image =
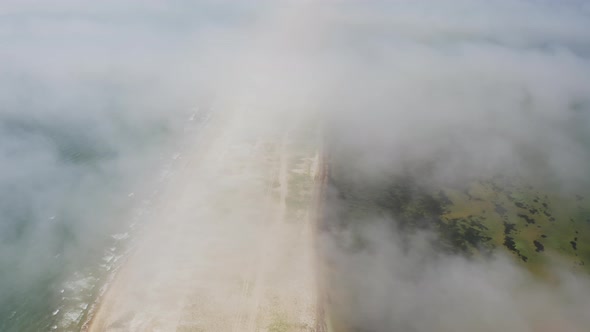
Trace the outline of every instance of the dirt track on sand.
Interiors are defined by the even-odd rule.
[[[137,246],[115,277],[92,319],[84,329],[88,331],[228,331],[243,332],[266,331],[273,332],[316,331],[318,324],[318,298],[314,240],[316,207],[313,196],[317,186],[320,158],[319,151],[307,143],[303,149],[290,133],[256,135],[241,129],[239,116],[230,121],[219,121],[208,128],[199,151],[183,156],[181,165],[166,188],[138,239]]]

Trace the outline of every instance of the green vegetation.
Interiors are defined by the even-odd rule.
[[[278,312],[273,314],[272,320],[268,326],[266,331],[271,332],[288,332],[307,331],[311,331],[311,329],[307,324],[296,323],[290,322],[285,312],[279,313]]]
[[[558,193],[539,189],[518,179],[494,179],[485,181],[474,181],[462,190],[448,189],[444,191],[449,201],[445,206],[446,210],[440,217],[448,225],[454,224],[463,231],[469,231],[475,228],[480,228],[487,237],[483,242],[489,247],[504,247],[534,270],[542,269],[542,265],[551,257],[560,257],[569,261],[573,268],[590,271],[586,265],[590,260],[590,202],[588,196],[578,193]]]
[[[283,316],[279,315],[275,315],[271,323],[268,327],[268,331],[271,332],[287,332],[289,331],[291,326],[288,322]]]
[[[397,177],[389,183],[368,189],[339,178],[331,177],[331,182],[338,190],[338,204],[344,211],[340,217],[340,222],[351,223],[377,216],[386,216],[396,221],[396,226],[403,231],[410,232],[419,229],[433,230],[440,235],[434,244],[444,251],[463,254],[467,256],[487,256],[499,249],[506,250],[533,272],[544,273],[545,262],[556,258],[564,260],[575,270],[584,270],[590,272],[590,196],[583,193],[567,193],[538,188],[520,179],[499,177],[468,182],[461,186],[429,186],[419,183],[413,176]]]

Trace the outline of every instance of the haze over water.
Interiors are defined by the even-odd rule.
[[[584,1],[531,0],[469,1],[249,1],[102,1],[94,3],[73,1],[4,0],[0,4],[0,331],[78,330],[109,277],[124,261],[151,208],[187,150],[199,149],[201,129],[217,116],[240,111],[251,133],[284,126],[306,112],[322,120],[329,143],[326,148],[337,152],[348,172],[346,178],[363,186],[386,182],[399,171],[421,165],[434,184],[500,173],[541,179],[563,191],[587,186],[590,161],[590,6]],[[481,264],[454,258],[423,267],[419,239],[416,251],[404,252],[397,237],[362,227],[358,234],[375,243],[374,251],[351,255],[336,242],[349,240],[350,228],[326,236],[327,250],[344,265],[353,286],[365,295],[358,302],[362,308],[349,317],[356,325],[383,331],[401,327],[411,331],[430,331],[442,321],[420,319],[419,311],[435,313],[449,307],[442,331],[474,330],[475,323],[462,320],[463,315],[490,318],[486,330],[538,331],[535,318],[545,316],[575,331],[589,321],[581,315],[589,307],[587,277],[569,275],[555,289],[532,283],[529,275],[506,259]],[[423,278],[409,280],[401,271],[421,271]],[[523,290],[505,275],[530,286],[534,291]],[[541,303],[529,311],[519,309],[532,302]],[[257,118],[268,126],[256,126]],[[444,289],[460,290],[445,295]],[[442,274],[457,278],[436,278]]]

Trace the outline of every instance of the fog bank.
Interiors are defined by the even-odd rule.
[[[53,326],[51,313],[60,300],[63,281],[94,259],[99,260],[112,235],[125,227],[131,210],[142,203],[133,197],[150,185],[183,146],[198,145],[199,120],[204,112],[239,115],[238,131],[247,138],[268,132],[279,133],[292,124],[315,118],[323,125],[325,158],[354,185],[368,188],[402,174],[416,174],[425,185],[453,184],[498,175],[521,177],[557,191],[587,190],[590,161],[590,6],[584,1],[531,0],[469,1],[254,1],[247,4],[229,1],[106,1],[82,5],[75,1],[9,1],[0,4],[0,272],[0,328],[7,330],[36,330]],[[537,280],[501,254],[485,262],[436,254],[419,236],[406,243],[388,227],[386,232],[368,225],[394,223],[390,219],[366,220],[359,217],[354,227],[333,229],[322,237],[326,257],[336,262],[347,277],[341,283],[356,297],[346,318],[350,325],[369,331],[468,331],[541,331],[550,330],[579,331],[590,323],[582,314],[589,310],[587,278],[556,269],[561,278],[552,285]],[[349,248],[350,237],[363,239],[366,249]]]

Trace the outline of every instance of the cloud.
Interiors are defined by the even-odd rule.
[[[82,5],[75,1],[3,1],[0,10],[0,160],[1,266],[25,262],[3,277],[0,294],[14,288],[23,293],[52,268],[59,274],[70,261],[83,261],[90,247],[98,248],[113,225],[128,189],[153,175],[165,156],[181,143],[184,123],[198,105],[207,105],[221,112],[242,112],[247,120],[241,126],[244,131],[283,130],[287,124],[308,116],[320,117],[325,129],[326,148],[353,181],[369,186],[408,170],[422,173],[425,183],[460,182],[470,178],[498,174],[514,174],[558,184],[566,188],[586,185],[590,159],[590,99],[590,8],[585,1],[432,1],[256,1],[247,4],[229,1],[104,1]],[[379,331],[394,328],[411,331],[501,330],[543,331],[537,322],[588,326],[579,309],[588,307],[586,279],[566,274],[554,288],[538,283],[502,256],[489,262],[474,262],[456,257],[430,258],[430,248],[416,244],[404,252],[398,239],[367,228],[358,231],[373,247],[370,251],[351,254],[333,242],[334,255],[349,274],[352,293],[363,293],[351,317],[365,328]],[[54,256],[69,251],[58,267],[52,267]],[[347,241],[339,233],[327,242]]]
[[[587,277],[557,270],[559,277],[551,284],[540,282],[502,253],[487,261],[475,260],[443,254],[435,254],[428,238],[434,235],[420,233],[410,237],[409,241],[404,241],[400,236],[391,234],[388,220],[371,220],[371,226],[357,227],[355,231],[347,229],[323,238],[328,259],[335,268],[332,278],[341,292],[335,292],[331,298],[337,324],[345,324],[359,331],[467,331],[471,330],[486,331],[583,331],[589,322],[585,314],[590,306],[587,300],[590,288]],[[364,250],[354,249],[359,240],[365,243]]]
[[[476,178],[489,178],[496,175],[523,177],[532,183],[567,191],[587,188],[587,172],[590,167],[588,143],[589,113],[588,6],[580,2],[528,1],[410,1],[391,2],[349,2],[327,13],[330,28],[326,28],[333,67],[328,75],[335,77],[322,96],[322,107],[326,112],[327,143],[332,170],[340,191],[328,193],[327,216],[328,231],[323,238],[329,279],[333,284],[329,288],[337,324],[349,325],[359,331],[502,331],[582,331],[589,323],[582,315],[589,305],[586,299],[590,290],[586,276],[571,274],[560,263],[554,262],[554,284],[541,281],[500,253],[491,258],[470,259],[441,253],[429,245],[432,234],[405,235],[395,227],[396,221],[379,217],[379,211],[365,211],[361,205],[374,199],[370,188],[381,188],[397,176],[411,174],[423,185],[462,184]],[[344,215],[342,208],[357,211],[356,217]],[[354,191],[352,202],[345,202],[348,188]]]
[[[581,37],[574,42],[573,37],[585,34],[586,11],[577,12],[566,4],[558,5],[557,14],[552,14],[556,3],[502,2],[492,4],[477,2],[420,3],[414,4],[403,2],[377,7],[358,5],[368,13],[359,16],[388,18],[373,23],[372,19],[349,22],[354,15],[352,10],[336,23],[339,28],[334,28],[340,59],[339,77],[346,83],[330,85],[326,109],[332,110],[337,146],[348,146],[355,151],[351,155],[367,156],[350,161],[371,176],[399,168],[400,163],[431,161],[435,163],[435,179],[497,173],[529,173],[536,168],[539,176],[555,177],[558,182],[571,184],[584,180],[589,158],[586,146],[588,122],[588,46]],[[527,16],[517,16],[511,11],[516,8],[526,8]],[[463,20],[466,11],[470,14]]]

